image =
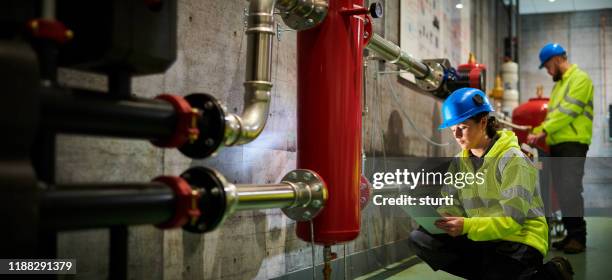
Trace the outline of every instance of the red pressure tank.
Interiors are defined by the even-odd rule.
[[[542,97],[542,89],[538,88],[537,97],[529,99],[529,101],[522,104],[513,110],[512,117],[512,123],[520,125],[528,125],[534,127],[538,126],[544,121],[546,117],[549,98],[545,97]],[[514,131],[517,136],[520,143],[526,143],[528,131],[519,130],[515,129]],[[541,149],[548,153],[550,148],[546,144],[544,139],[536,143],[536,147]]]
[[[469,82],[468,86],[472,88],[476,88],[484,90],[486,89],[486,65],[477,63],[474,54],[470,52],[468,60],[468,63],[459,65],[457,68],[457,70],[461,76],[467,76]]]
[[[319,244],[330,245],[355,239],[360,232],[360,192],[359,188],[361,171],[361,108],[362,82],[362,56],[364,44],[364,25],[366,16],[356,11],[363,10],[363,0],[330,0],[326,19],[317,27],[299,32],[297,40],[298,46],[298,92],[297,167],[314,170],[325,180],[328,188],[329,198],[324,209],[314,220],[314,241]],[[311,241],[309,222],[298,222],[296,235],[306,241]]]

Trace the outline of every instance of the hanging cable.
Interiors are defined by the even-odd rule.
[[[412,120],[409,116],[402,108],[400,105],[399,97],[397,95],[394,91],[392,87],[390,87],[390,91],[395,101],[398,106],[399,110],[406,119],[412,128],[416,131],[418,135],[430,144],[436,146],[445,147],[443,146],[447,146],[451,143],[439,143],[434,141],[430,139],[421,132],[416,126]],[[393,84],[390,81],[389,84]]]
[[[383,166],[385,170],[388,170],[387,166],[386,153],[385,144],[384,129],[382,125],[381,126],[382,120],[382,101],[381,94],[379,89],[379,85],[378,78],[377,77],[376,88],[377,88],[376,93],[375,100],[377,107],[378,111],[376,123],[377,123],[377,127],[380,127],[380,130],[377,131],[380,133],[381,148],[382,150],[383,160]]]
[[[528,125],[519,125],[514,123],[510,120],[504,115],[500,113],[496,113],[495,116],[497,121],[500,123],[510,127],[514,129],[526,131],[531,131],[532,127]]]
[[[315,254],[315,250],[314,231],[314,227],[313,220],[311,220],[309,221],[310,229],[310,235],[311,241],[310,243],[311,247],[312,267],[312,279],[315,280],[316,280],[316,269]]]

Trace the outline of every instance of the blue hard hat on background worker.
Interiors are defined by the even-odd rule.
[[[540,50],[539,57],[541,63],[539,67],[539,69],[543,68],[545,63],[550,59],[555,56],[564,55],[566,54],[566,50],[560,45],[557,43],[548,43]]]
[[[485,93],[478,89],[472,88],[463,88],[456,90],[443,102],[441,111],[442,113],[442,123],[439,127],[440,130],[460,123],[482,112],[490,112],[494,111]]]

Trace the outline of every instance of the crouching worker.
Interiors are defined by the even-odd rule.
[[[537,170],[521,151],[516,136],[510,131],[497,131],[494,117],[488,117],[493,109],[484,93],[478,89],[465,88],[454,91],[442,104],[443,122],[439,129],[450,128],[462,150],[455,158],[449,168],[449,172],[484,173],[484,180],[475,180],[473,184],[467,184],[460,188],[453,186],[443,186],[442,196],[453,195],[454,201],[452,206],[445,206],[437,209],[444,217],[435,222],[437,227],[443,230],[448,234],[430,234],[423,228],[413,231],[410,236],[410,245],[419,257],[435,270],[443,270],[452,274],[469,279],[572,279],[572,271],[570,263],[565,258],[555,258],[543,265],[543,259],[548,249],[548,228],[543,211],[543,205],[537,184]]]

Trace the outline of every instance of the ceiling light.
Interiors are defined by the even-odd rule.
[[[555,2],[555,0],[547,0],[552,3],[553,2]]]
[[[458,9],[462,9],[463,8],[463,4],[462,3],[458,3],[457,5],[456,3],[456,8]]]

